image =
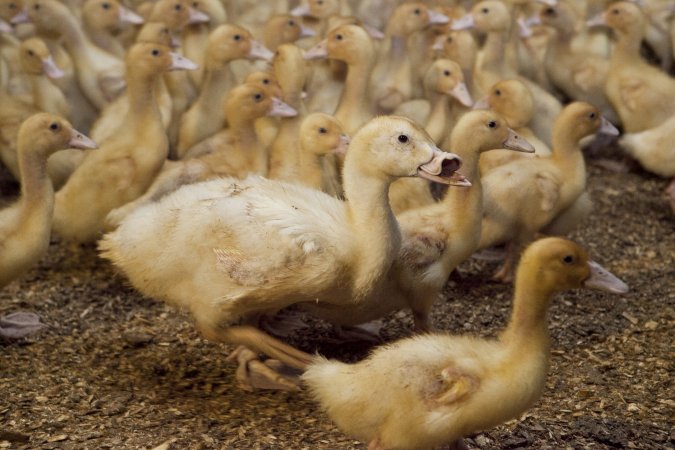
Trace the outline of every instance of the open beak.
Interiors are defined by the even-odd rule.
[[[144,23],[144,19],[140,16],[128,8],[124,7],[120,5],[119,9],[119,13],[118,17],[120,22],[123,23],[136,24],[136,25]]]
[[[312,37],[317,35],[316,31],[311,28],[304,25],[300,24],[300,34],[299,38]]]
[[[617,136],[620,134],[618,129],[608,120],[604,117],[601,117],[601,126],[599,130],[598,129],[598,133],[604,134],[612,136]]]
[[[195,70],[200,67],[195,63],[189,59],[183,56],[173,52],[170,52],[170,54],[172,61],[171,65],[168,70]]]
[[[338,155],[344,155],[347,153],[350,142],[350,138],[349,136],[345,134],[341,134],[339,140],[338,145],[333,149],[333,153],[337,154]]]
[[[607,24],[604,12],[602,12],[591,18],[586,21],[586,25],[589,27],[596,26],[606,26]]]
[[[72,128],[71,134],[71,138],[68,143],[69,146],[73,148],[88,149],[95,149],[99,146],[91,139],[82,133]]]
[[[529,142],[521,137],[513,130],[509,127],[509,134],[506,140],[502,142],[503,148],[527,153],[534,153],[535,149]]]
[[[309,5],[305,4],[302,4],[297,6],[290,11],[290,15],[298,17],[307,16],[311,16],[311,11]]]
[[[5,33],[11,33],[13,30],[12,26],[4,20],[0,19],[0,32]]]
[[[385,35],[383,32],[376,28],[370,25],[366,24],[362,24],[362,26],[370,36],[371,38],[379,40],[384,39]]]
[[[450,21],[449,17],[443,14],[438,12],[431,9],[429,9],[428,12],[428,23],[429,25],[440,24],[446,24]]]
[[[293,117],[298,115],[298,112],[292,107],[278,98],[276,97],[272,97],[272,105],[270,109],[267,114],[268,116],[277,117]]]
[[[188,24],[190,25],[202,23],[207,23],[211,20],[207,14],[192,7],[190,7],[189,10]]]
[[[324,39],[308,50],[304,52],[303,57],[305,60],[320,59],[324,59],[328,57],[327,44],[327,40]]]
[[[474,103],[472,98],[465,83],[464,82],[460,82],[453,88],[449,92],[450,95],[457,100],[463,105],[467,107],[471,107]]]
[[[251,47],[247,57],[250,59],[255,59],[267,61],[271,61],[274,56],[274,53],[259,42],[251,39]]]
[[[30,18],[28,14],[28,10],[26,6],[24,6],[21,10],[21,11],[11,18],[10,23],[15,25],[18,24],[27,23],[31,22]]]
[[[618,294],[626,294],[629,290],[628,285],[594,261],[589,261],[588,263],[590,271],[590,277],[584,281],[583,286],[589,288],[596,289]]]
[[[461,30],[470,29],[475,27],[475,22],[473,18],[472,14],[469,13],[460,18],[453,21],[450,29],[456,31]]]
[[[464,176],[457,172],[462,163],[461,158],[453,153],[444,152],[434,146],[432,160],[418,167],[417,174],[419,177],[427,179],[434,182],[457,186],[471,186],[471,184]]]
[[[46,58],[42,59],[42,66],[45,73],[48,77],[52,79],[56,79],[60,78],[64,76],[64,72],[58,67],[54,61],[51,55]]]

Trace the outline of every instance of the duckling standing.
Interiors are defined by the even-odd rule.
[[[378,292],[398,251],[400,234],[387,200],[387,187],[395,177],[420,176],[450,184],[460,163],[455,155],[439,151],[425,132],[407,119],[387,116],[373,119],[354,136],[345,160],[344,184],[348,202],[343,202],[316,190],[252,176],[244,180],[220,179],[183,187],[155,204],[140,208],[127,217],[117,230],[105,236],[100,245],[103,257],[117,265],[143,293],[189,309],[193,315],[198,329],[210,341],[242,345],[264,353],[292,367],[304,369],[312,357],[272,338],[250,324],[262,313],[274,312],[300,302],[332,304],[338,307],[365,302]],[[257,367],[265,371],[257,374],[280,388],[295,389],[296,383],[260,363],[246,362],[236,374],[245,387],[254,385],[256,377],[251,376]]]
[[[627,285],[593,261],[581,247],[570,241],[558,238],[546,238],[534,243],[525,251],[518,268],[511,317],[505,330],[494,340],[442,334],[431,334],[412,337],[377,349],[365,360],[356,364],[346,364],[317,357],[302,376],[316,399],[340,429],[354,437],[369,442],[369,450],[423,450],[450,443],[455,449],[464,448],[462,438],[466,435],[490,428],[518,416],[532,406],[542,394],[549,366],[550,340],[546,318],[550,302],[557,292],[583,287],[621,294],[628,292]]]
[[[47,159],[52,153],[69,148],[96,148],[96,144],[84,135],[73,129],[65,119],[49,113],[40,113],[30,117],[23,122],[18,133],[18,159],[21,182],[21,196],[16,203],[0,211],[0,287],[4,286],[36,264],[47,250],[51,232],[52,215],[54,207],[54,193],[52,185],[46,174]]]

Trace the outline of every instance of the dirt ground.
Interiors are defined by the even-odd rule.
[[[39,267],[0,291],[0,315],[20,310],[36,312],[48,326],[39,333],[18,341],[0,341],[0,449],[365,449],[365,445],[342,434],[303,392],[245,392],[236,386],[233,366],[224,359],[230,349],[199,338],[187,315],[136,293],[92,248],[76,248],[54,241]],[[594,214],[572,237],[589,248],[594,258],[627,282],[633,290],[623,297],[588,291],[571,292],[556,299],[549,318],[553,341],[552,366],[543,398],[520,419],[466,439],[471,449],[607,449],[612,448],[675,449],[675,406],[674,391],[675,219],[662,194],[667,182],[635,169],[628,173],[615,173],[591,166],[590,188],[595,204]],[[511,287],[488,281],[495,263],[470,261],[461,267],[461,278],[449,281],[445,298],[438,303],[433,317],[439,330],[494,335],[504,324],[510,308]],[[307,351],[353,361],[366,355],[368,345],[334,345],[326,324],[314,323],[311,328],[297,332],[292,341]],[[408,312],[400,312],[385,318],[382,334],[385,341],[409,335],[412,321]],[[16,186],[1,182],[5,200],[16,193]]]

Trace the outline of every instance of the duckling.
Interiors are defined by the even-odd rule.
[[[196,11],[205,15],[208,19],[208,21],[194,23],[186,25],[182,30],[181,39],[183,46],[183,51],[185,56],[197,64],[199,68],[188,73],[192,82],[196,87],[200,87],[203,80],[203,72],[206,65],[205,63],[206,53],[204,50],[208,45],[210,33],[219,26],[227,22],[227,16],[226,11],[222,3],[218,0],[198,0],[192,2],[191,6]]]
[[[106,218],[107,229],[111,229],[118,225],[129,213],[144,204],[154,202],[184,185],[219,177],[228,176],[243,178],[249,173],[267,174],[267,150],[256,134],[255,125],[256,120],[264,115],[277,116],[292,116],[298,113],[294,109],[272,96],[268,90],[261,86],[251,84],[239,85],[231,91],[225,104],[226,116],[231,126],[194,147],[182,161],[165,161],[161,171],[142,196],[111,211]]]
[[[584,102],[574,102],[565,107],[554,125],[554,143],[552,155],[548,157],[520,159],[494,169],[482,179],[485,190],[485,205],[481,236],[480,249],[507,242],[507,257],[503,265],[493,277],[498,280],[511,282],[513,266],[521,246],[533,240],[535,234],[549,224],[560,214],[572,206],[585,189],[586,179],[585,165],[579,142],[583,138],[599,131],[618,135],[618,131],[601,115],[598,109]]]
[[[17,156],[17,136],[18,130],[22,122],[32,115],[40,112],[35,106],[19,99],[18,97],[9,94],[0,88],[0,159],[5,166],[16,180],[20,179],[18,159]]]
[[[507,55],[507,48],[508,37],[512,24],[511,16],[506,5],[496,0],[488,0],[476,4],[469,13],[461,19],[453,22],[451,29],[458,30],[475,28],[479,31],[487,34],[481,54],[477,60],[473,75],[473,95],[483,96],[495,83],[504,79],[517,78],[526,84],[531,91],[535,102],[535,112],[531,126],[535,134],[550,146],[552,141],[552,132],[551,125],[562,109],[561,103],[543,88],[527,78],[518,76],[517,72],[508,64]]]
[[[605,93],[619,115],[625,132],[634,133],[656,127],[675,114],[675,80],[657,68],[646,63],[640,56],[640,44],[644,35],[645,19],[639,7],[631,2],[617,2],[609,5],[603,13],[590,20],[590,24],[605,24],[613,30],[616,38],[616,44],[613,50],[605,88]]]
[[[312,29],[304,25],[301,20],[289,14],[278,14],[269,18],[265,24],[263,41],[265,46],[272,51],[276,50],[278,46],[287,43],[292,43],[302,38],[315,36],[317,33]]]
[[[549,366],[550,340],[546,319],[549,304],[557,292],[584,287],[619,294],[628,293],[628,285],[590,259],[585,250],[573,242],[558,238],[545,238],[528,246],[518,267],[511,316],[507,326],[496,339],[444,334],[431,334],[415,336],[375,349],[367,359],[355,364],[347,364],[316,357],[302,377],[316,399],[341,430],[354,437],[369,442],[369,449],[427,449],[450,443],[453,448],[464,448],[462,437],[486,429],[517,417],[533,405],[542,394]]]
[[[219,179],[184,187],[154,204],[140,208],[127,217],[115,231],[106,235],[99,244],[103,256],[124,272],[135,287],[145,294],[190,310],[202,335],[211,341],[243,345],[277,359],[289,366],[303,370],[313,357],[272,338],[250,324],[257,314],[274,311],[299,302],[324,303],[338,306],[363,302],[376,293],[398,251],[400,234],[386,197],[387,186],[395,177],[420,176],[449,183],[460,163],[455,155],[441,152],[422,129],[407,119],[387,116],[370,120],[353,138],[345,159],[344,180],[348,202],[343,202],[316,190],[258,177],[250,177],[245,180]],[[253,359],[236,372],[241,383],[249,387],[262,377],[278,388],[297,389],[296,383]]]
[[[419,31],[430,25],[448,23],[448,17],[431,9],[421,2],[403,3],[397,7],[390,19],[385,30],[385,36],[378,60],[372,72],[370,88],[376,107],[383,112],[391,112],[401,103],[412,98],[414,94],[413,81],[414,73],[408,53],[416,51],[408,46],[408,39],[414,32]]]
[[[552,153],[550,147],[537,137],[527,125],[532,119],[534,112],[534,102],[532,94],[525,84],[516,79],[500,81],[493,86],[485,97],[474,106],[476,108],[485,106],[501,115],[516,132],[534,146],[536,155],[548,156]],[[486,174],[493,169],[513,160],[524,157],[533,157],[533,154],[527,154],[496,150],[482,155],[480,163],[482,173]]]
[[[61,189],[56,193],[53,230],[62,237],[82,243],[95,240],[109,211],[142,195],[159,171],[168,153],[168,138],[162,122],[155,96],[155,86],[162,72],[170,70],[182,70],[194,68],[194,63],[158,44],[140,43],[132,46],[127,55],[127,78],[130,105],[129,112],[119,133],[104,142],[98,152],[89,153]]]
[[[470,31],[466,30],[453,31],[451,30],[445,30],[447,31],[437,36],[431,50],[437,51],[437,57],[453,60],[460,65],[463,75],[465,83],[472,89],[473,83],[472,77],[478,49],[476,41]]]
[[[322,164],[323,158],[330,153],[344,155],[347,151],[351,139],[343,131],[340,123],[332,116],[322,113],[313,113],[306,116],[299,129],[300,143],[296,182],[327,193],[336,197],[342,190],[336,186],[339,181],[331,178],[329,174],[324,171]]]
[[[117,96],[125,87],[124,76],[124,62],[114,55],[94,45],[84,31],[77,19],[65,5],[55,0],[26,0],[27,19],[34,23],[40,33],[55,33],[62,37],[64,47],[71,56],[75,68],[78,81],[87,98],[100,110]]]
[[[67,119],[70,115],[70,107],[63,93],[58,87],[51,83],[50,79],[58,79],[64,75],[63,71],[57,66],[52,57],[46,44],[40,38],[30,38],[22,42],[20,49],[20,61],[23,72],[29,77],[32,88],[33,98],[33,103],[39,110],[59,115]]]
[[[87,137],[72,128],[64,118],[48,113],[40,113],[27,118],[18,129],[18,155],[21,180],[21,195],[18,201],[0,212],[0,287],[4,286],[34,266],[46,252],[49,244],[52,216],[54,205],[54,193],[52,185],[46,174],[47,157],[59,150],[73,147],[80,148],[96,148],[96,144]]]
[[[94,44],[114,55],[124,58],[126,50],[121,41],[116,37],[127,25],[139,25],[144,22],[143,18],[125,6],[120,4],[117,0],[86,0],[82,6],[82,19],[85,31]]]
[[[330,31],[325,39],[304,53],[304,59],[329,58],[345,62],[348,67],[347,77],[344,86],[334,117],[342,123],[345,131],[352,136],[362,125],[374,116],[374,109],[369,97],[368,85],[370,76],[374,63],[375,52],[371,38],[365,30],[358,26],[349,24],[340,26]]]
[[[204,78],[199,96],[186,113],[181,117],[176,154],[179,158],[183,157],[190,148],[212,135],[222,128],[225,120],[225,115],[222,106],[227,93],[234,85],[234,78],[229,66],[230,61],[244,58],[271,61],[273,54],[266,47],[254,40],[250,32],[240,26],[225,24],[218,27],[210,34],[205,58],[206,64]]]
[[[575,100],[588,102],[598,107],[602,112],[603,116],[614,123],[618,123],[618,118],[616,114],[604,92],[604,87],[609,71],[609,60],[584,49],[574,49],[572,45],[573,38],[577,35],[577,24],[580,18],[576,14],[574,9],[568,2],[561,0],[556,4],[542,9],[540,16],[541,23],[555,29],[555,34],[550,40],[544,63],[547,75],[551,82],[569,97]]]

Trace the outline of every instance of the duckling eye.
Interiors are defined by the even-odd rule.
[[[446,76],[450,76],[451,74],[452,73],[448,70],[444,70],[443,75]]]
[[[241,39],[241,35],[237,34],[233,36],[233,39],[236,41],[240,41]]]
[[[256,102],[258,102],[262,100],[262,94],[258,93],[259,94],[255,94],[254,97],[253,97]]]
[[[287,24],[290,26],[295,26],[295,22],[293,20],[289,20]]]
[[[481,12],[484,14],[490,13],[489,12],[489,8],[482,8]]]
[[[263,84],[268,85],[270,82],[270,80],[268,79],[264,79],[262,80]]]
[[[182,5],[180,4],[176,4],[174,8],[175,8],[176,11],[180,11],[182,9]]]
[[[413,11],[415,15],[419,15],[421,14],[421,10],[418,8],[417,8]]]
[[[55,122],[54,122],[49,125],[49,129],[52,131],[58,131],[60,128],[59,124]]]
[[[34,52],[33,51],[29,49],[28,51],[27,49],[27,54],[30,56],[34,56]]]
[[[319,133],[321,134],[325,134],[327,133],[327,129],[323,127],[320,127],[318,130]]]
[[[318,0],[316,3],[319,5],[323,5],[323,0]]]
[[[544,10],[544,13],[547,15],[551,15],[551,16],[555,15],[556,12],[554,8],[550,7]]]
[[[34,10],[39,10],[41,6],[40,4],[35,4],[34,6]]]
[[[111,5],[108,3],[104,3],[101,5],[104,10],[106,10],[110,9]]]
[[[151,53],[154,56],[158,56],[160,55],[160,51],[156,49],[153,49]]]
[[[572,264],[574,261],[574,257],[571,255],[567,255],[561,260],[566,264]]]
[[[15,3],[11,3],[8,5],[9,9],[14,9],[16,8],[16,4]]]
[[[402,134],[398,136],[398,141],[401,143],[405,144],[409,142],[409,137],[406,135],[404,134]]]
[[[341,34],[337,34],[335,37],[336,39],[341,41],[342,39],[343,41],[343,35]]]
[[[453,38],[451,37],[447,37],[446,41],[449,43],[452,43],[453,42]]]
[[[487,124],[488,127],[492,129],[496,129],[497,128],[497,124],[496,121],[492,120],[494,121],[489,121]]]
[[[195,9],[196,8],[199,6],[199,3],[195,1],[195,2],[192,3],[192,5]]]
[[[498,89],[494,92],[496,96],[501,96],[502,93],[501,90]]]
[[[617,15],[619,15],[620,11],[617,9],[613,9],[612,12],[612,14]]]
[[[595,119],[596,117],[596,113],[594,112],[592,112],[588,114],[588,117],[591,119]]]

